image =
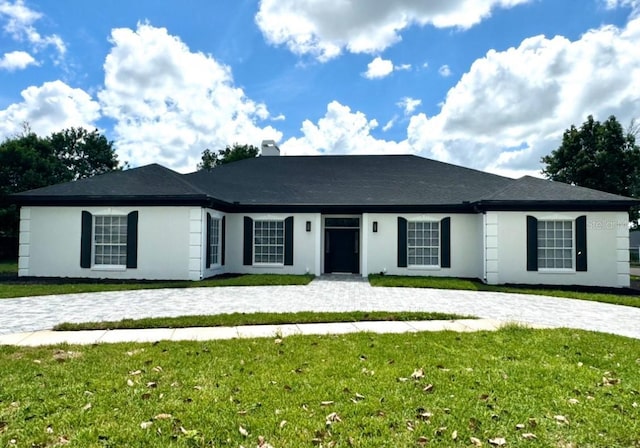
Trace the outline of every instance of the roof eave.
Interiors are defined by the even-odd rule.
[[[475,203],[475,208],[479,211],[626,211],[635,206],[640,206],[640,200],[591,200],[573,201],[569,200],[563,201],[556,200],[516,201],[500,201],[482,200]]]
[[[11,197],[11,201],[15,204],[21,206],[89,206],[104,205],[137,206],[201,206],[222,209],[230,209],[229,204],[204,194],[192,195],[89,195],[77,196],[55,195],[37,195],[21,196],[15,195]]]

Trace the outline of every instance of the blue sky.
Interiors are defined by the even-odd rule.
[[[602,120],[613,114],[625,125],[640,117],[640,0],[458,0],[440,1],[410,0],[190,0],[181,2],[157,0],[90,2],[83,0],[0,0],[0,139],[18,134],[26,121],[41,136],[71,126],[97,127],[114,141],[120,158],[135,166],[156,162],[183,172],[193,170],[204,148],[218,149],[235,142],[259,145],[262,139],[277,139],[283,154],[380,154],[409,153],[516,177],[540,172],[540,158],[558,146],[564,129],[581,124],[589,113]]]

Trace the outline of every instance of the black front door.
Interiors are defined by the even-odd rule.
[[[325,229],[325,273],[359,273],[359,229]]]

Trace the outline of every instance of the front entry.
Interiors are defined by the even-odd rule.
[[[359,229],[325,229],[325,260],[324,273],[359,273]]]

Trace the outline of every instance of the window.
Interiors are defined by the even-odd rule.
[[[95,265],[127,266],[127,216],[95,216],[94,239],[94,261]]]
[[[440,229],[439,222],[408,222],[407,233],[407,249],[408,265],[421,266],[439,266],[440,244]]]
[[[212,218],[210,221],[210,226],[209,230],[210,238],[210,260],[209,260],[212,265],[220,263],[220,257],[219,253],[220,243],[220,218]]]
[[[573,269],[573,222],[569,220],[559,221],[547,221],[539,220],[537,233],[538,255],[538,269]]]
[[[256,220],[254,223],[254,263],[259,264],[284,264],[284,221],[264,220]]]

